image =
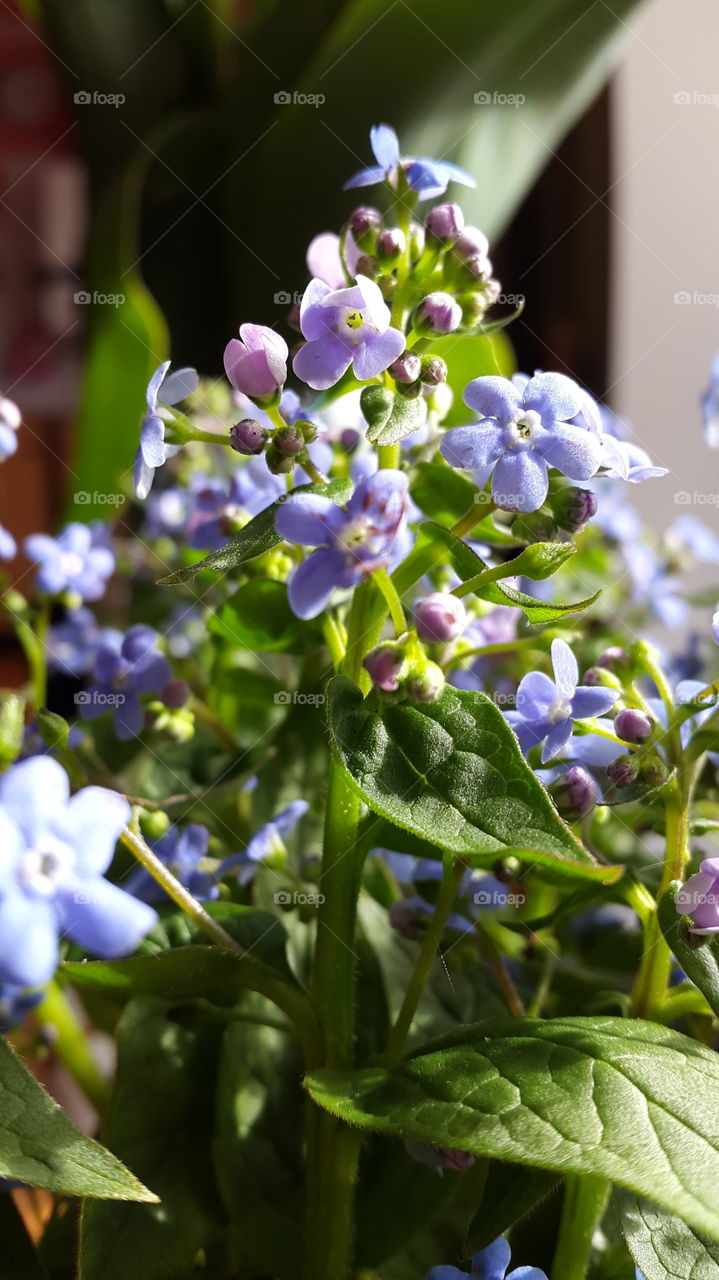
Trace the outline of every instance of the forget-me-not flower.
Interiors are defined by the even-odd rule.
[[[308,810],[308,803],[303,800],[297,800],[292,802],[283,810],[256,832],[245,849],[226,858],[221,865],[218,873],[220,877],[230,873],[235,874],[241,886],[248,885],[256,874],[260,863],[285,850],[285,841]]]
[[[619,695],[616,691],[600,686],[578,686],[579,673],[575,656],[567,643],[556,637],[551,646],[554,680],[541,671],[532,671],[523,677],[517,689],[516,710],[505,712],[506,718],[516,733],[523,751],[527,752],[535,745],[543,743],[541,758],[542,764],[556,756],[567,744],[572,735],[573,721],[602,716],[613,706]]]
[[[391,181],[401,167],[409,186],[421,200],[440,196],[445,192],[451,180],[473,188],[476,184],[471,175],[458,166],[448,162],[434,160],[428,157],[401,157],[397,133],[388,124],[380,124],[370,129],[370,141],[376,164],[360,170],[345,183],[344,189],[370,186],[385,181]]]
[[[406,340],[404,333],[390,326],[391,313],[376,283],[363,275],[357,275],[355,285],[334,290],[320,279],[312,279],[304,293],[300,311],[300,325],[305,342],[298,350],[293,361],[293,369],[297,376],[315,390],[324,390],[336,384],[351,365],[356,378],[360,381],[372,379],[389,367],[405,348]]]
[[[144,711],[140,698],[141,694],[160,691],[172,676],[169,662],[157,649],[158,633],[144,624],[135,624],[123,635],[117,631],[106,634],[98,650],[94,672],[96,683],[83,694],[76,695],[80,716],[85,719],[94,719],[110,710],[114,710],[115,730],[119,739],[127,740],[141,733],[144,722]]]
[[[501,1237],[472,1257],[469,1280],[547,1280],[546,1273],[533,1266],[523,1266],[515,1269],[507,1276],[507,1271],[511,1258],[511,1250],[507,1241]],[[426,1280],[468,1280],[467,1272],[453,1266],[436,1266],[427,1273]]]
[[[98,522],[91,524],[70,523],[66,526],[56,538],[43,534],[34,534],[25,539],[24,548],[27,557],[38,566],[36,585],[41,591],[50,595],[68,594],[85,602],[98,600],[104,593],[107,580],[115,569],[115,556],[108,543],[106,526]]]
[[[169,869],[175,877],[199,901],[214,900],[219,894],[216,878],[210,871],[201,869],[200,864],[207,856],[210,834],[207,828],[200,824],[190,824],[182,830],[173,825],[160,837],[148,843],[157,856]],[[124,886],[128,892],[146,902],[164,901],[166,897],[163,889],[144,867],[139,866],[125,879]]]
[[[177,453],[181,446],[165,444],[165,422],[160,414],[163,406],[170,407],[182,401],[198,387],[199,379],[195,369],[184,367],[169,375],[170,361],[166,361],[158,367],[148,383],[146,398],[147,410],[141,425],[140,444],[135,458],[134,471],[135,492],[138,499],[144,500],[150,492],[153,483],[155,470],[164,465],[165,461]]]

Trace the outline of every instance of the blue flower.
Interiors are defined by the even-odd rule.
[[[5,561],[9,561],[13,559],[17,553],[17,544],[12,534],[0,524],[0,560]]]
[[[489,1246],[472,1257],[470,1280],[526,1280],[547,1280],[546,1274],[538,1268],[521,1266],[507,1275],[507,1270],[511,1257],[511,1250],[507,1241],[501,1236]],[[467,1273],[453,1266],[436,1266],[427,1273],[426,1280],[467,1280]]]
[[[712,448],[719,448],[719,352],[713,358],[711,367],[709,384],[701,399],[701,405],[704,424],[704,431],[706,443]]]
[[[8,983],[0,982],[0,1035],[5,1035],[22,1022],[26,1014],[40,1002],[43,996],[43,991],[38,989],[30,990]],[[3,1184],[0,1180],[0,1190]]]
[[[403,333],[390,325],[390,311],[377,284],[363,275],[358,275],[354,286],[333,290],[320,279],[312,279],[304,292],[300,312],[300,326],[305,341],[293,358],[293,368],[296,375],[315,390],[324,390],[336,384],[352,364],[355,377],[360,381],[372,379],[388,368],[405,349],[406,339]]]
[[[215,876],[211,872],[200,869],[200,863],[206,858],[209,844],[209,830],[200,824],[189,824],[182,832],[175,826],[171,826],[162,837],[148,843],[158,857],[198,901],[214,900],[220,895]],[[164,901],[167,896],[149,872],[138,866],[125,881],[126,890],[145,902]]]
[[[49,628],[46,648],[48,667],[51,671],[59,671],[64,674],[78,678],[85,676],[93,667],[100,644],[105,640],[120,633],[100,627],[91,609],[84,607],[69,611],[62,621],[54,624]]]
[[[17,449],[17,433],[22,421],[21,413],[17,405],[8,398],[0,397],[0,461],[4,460],[13,455]]]
[[[578,669],[576,660],[568,644],[557,637],[552,643],[551,649],[554,677],[554,682],[544,672],[532,671],[523,677],[518,687],[516,698],[516,710],[504,714],[517,735],[522,749],[526,752],[539,743],[544,742],[540,760],[544,763],[556,756],[568,743],[572,735],[573,721],[601,716],[613,706],[619,696],[617,692],[600,686],[578,686]]]
[[[97,683],[76,698],[80,716],[85,719],[95,718],[114,708],[115,730],[119,739],[126,740],[141,733],[144,722],[144,712],[139,695],[161,690],[171,677],[171,669],[168,661],[157,649],[158,634],[151,628],[140,623],[129,628],[124,637],[120,633],[112,632],[106,635],[97,653],[94,674]]]
[[[167,376],[171,361],[166,361],[157,368],[148,385],[146,399],[147,411],[141,425],[140,444],[135,458],[134,471],[135,490],[137,498],[144,501],[150,491],[154,478],[154,471],[163,465],[167,459],[177,453],[180,446],[165,444],[165,423],[159,411],[164,406],[172,406],[183,400],[197,388],[199,380],[196,370],[189,368],[183,368]]]
[[[220,867],[218,875],[222,877],[231,873],[236,875],[240,885],[247,885],[254,877],[261,862],[285,851],[285,841],[308,810],[308,802],[296,799],[270,821],[262,826],[251,839],[245,849],[226,858]]]
[[[381,124],[370,129],[370,141],[376,164],[361,170],[350,178],[344,185],[344,189],[370,186],[386,180],[392,183],[399,168],[403,170],[408,185],[423,199],[438,197],[445,192],[451,180],[470,187],[476,186],[474,179],[462,169],[454,164],[425,157],[414,158],[400,156],[399,142],[396,132],[387,124]]]
[[[539,373],[522,389],[503,377],[483,376],[470,382],[464,392],[464,402],[481,416],[478,422],[446,431],[440,446],[443,456],[453,466],[479,473],[478,481],[483,485],[491,472],[493,497],[498,506],[511,510],[530,512],[541,507],[548,493],[548,468],[555,468],[571,479],[586,480],[595,474],[602,461],[600,435],[571,421],[582,412],[586,394],[570,379],[558,373]]]
[[[388,563],[398,534],[404,526],[407,510],[407,477],[397,470],[385,469],[359,483],[346,508],[339,507],[329,499],[315,494],[292,493],[276,513],[275,524],[278,533],[291,542],[318,548],[294,572],[289,584],[289,602],[296,615],[302,618],[313,618],[325,608],[335,588],[351,588],[374,571]]]
[[[34,534],[25,539],[24,550],[29,559],[39,566],[36,580],[38,588],[49,595],[59,595],[65,593],[82,601],[97,601],[104,593],[107,580],[114,571],[115,557],[108,543],[108,535],[105,526],[98,522],[91,524],[70,523],[56,538],[43,534]]]
[[[156,912],[103,878],[113,856],[116,841],[129,816],[131,807],[123,797],[101,787],[87,787],[70,798],[67,774],[58,762],[48,757],[38,757],[13,766],[0,778],[0,841],[3,852],[0,873],[0,980],[23,987],[40,986],[50,980],[58,964],[58,939],[65,935],[90,952],[104,958],[115,958],[131,952],[156,922]]]

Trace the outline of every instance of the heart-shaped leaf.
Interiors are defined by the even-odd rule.
[[[363,415],[368,423],[367,438],[370,442],[382,446],[396,444],[421,426],[425,420],[426,414],[425,402],[421,396],[410,398],[399,395],[379,386],[369,386],[364,389],[361,395],[361,406]]]
[[[487,865],[510,851],[562,874],[613,881],[621,874],[621,868],[601,866],[573,835],[521,754],[516,738],[499,709],[485,694],[446,687],[440,699],[428,704],[389,704],[381,715],[369,709],[357,687],[344,677],[336,677],[329,686],[330,726],[334,747],[352,784],[372,811],[420,837],[477,865]]]
[[[652,1199],[705,1235],[719,1239],[719,1205],[715,1194],[719,1173],[719,1123],[715,1101],[719,1087],[719,1056],[704,1046],[658,1024],[614,1018],[563,1018],[550,1020],[506,1019],[476,1024],[432,1043],[391,1072],[378,1068],[344,1072],[320,1071],[310,1074],[306,1084],[314,1101],[350,1124],[402,1138],[418,1140],[560,1172],[600,1176]]]
[[[632,1258],[645,1280],[715,1280],[719,1273],[719,1244],[700,1235],[679,1218],[628,1191],[615,1191],[614,1203],[618,1211],[622,1230]]]

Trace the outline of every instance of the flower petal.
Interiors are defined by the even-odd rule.
[[[543,764],[547,762],[558,754],[566,745],[572,735],[572,721],[570,716],[554,724],[547,735],[541,754],[541,760]]]
[[[152,414],[143,420],[140,436],[140,450],[144,461],[148,467],[156,468],[162,466],[165,460],[165,447],[164,443],[165,429],[165,423],[158,417]]]
[[[503,449],[502,429],[496,420],[490,418],[476,424],[454,428],[447,431],[440,442],[440,451],[450,465],[466,470],[475,471],[492,465],[501,457]]]
[[[115,730],[118,738],[122,741],[126,741],[140,734],[144,726],[144,711],[139,699],[135,693],[128,693],[123,695],[124,701],[118,704],[115,711]]]
[[[398,136],[392,127],[384,123],[370,128],[370,142],[375,159],[384,172],[394,169],[399,162],[400,153]]]
[[[190,367],[184,367],[168,375],[162,384],[160,398],[161,402],[170,406],[177,404],[196,390],[199,385],[199,377],[196,370]]]
[[[81,877],[99,875],[105,872],[111,861],[119,834],[129,820],[130,814],[130,805],[123,797],[105,787],[91,786],[82,789],[72,797],[64,810],[53,823],[53,831],[72,848],[76,855],[76,870]]]
[[[547,372],[535,374],[527,384],[524,393],[524,408],[536,410],[549,421],[567,421],[580,413],[583,409],[585,394],[582,389],[574,380],[560,373]]]
[[[546,463],[531,451],[514,454],[506,452],[499,460],[493,473],[492,494],[497,505],[505,509],[523,512],[531,512],[540,508],[545,500],[548,489],[548,479]]]
[[[365,341],[355,349],[353,364],[354,373],[358,380],[365,381],[375,377],[389,367],[405,349],[406,341],[405,335],[395,328],[389,328],[383,333],[371,331]]]
[[[337,337],[324,337],[307,343],[298,350],[293,359],[293,368],[296,375],[314,390],[325,390],[336,384],[350,365],[352,358],[352,350]]]
[[[43,985],[52,978],[58,963],[58,926],[54,906],[49,899],[31,898],[22,893],[13,893],[0,901],[0,978],[24,988]]]
[[[471,381],[465,388],[463,394],[463,402],[484,418],[490,417],[506,423],[513,420],[522,408],[522,396],[520,390],[507,379],[499,376],[485,375]]]
[[[103,958],[114,959],[131,953],[157,922],[157,914],[153,908],[106,880],[99,877],[80,879],[62,896],[63,924],[70,937],[82,947]]]
[[[526,721],[533,721],[543,719],[557,699],[557,688],[548,675],[540,671],[531,671],[524,676],[520,682],[516,693],[515,704],[517,709]]]
[[[576,658],[567,642],[559,638],[552,640],[551,653],[555,681],[560,694],[565,697],[572,697],[576,688],[579,674]]]
[[[511,1250],[509,1244],[503,1237],[499,1237],[490,1245],[472,1257],[472,1271],[483,1280],[504,1280],[505,1274],[511,1258]]]
[[[348,190],[359,187],[374,185],[383,181],[385,177],[385,170],[380,166],[370,166],[361,170],[346,181],[343,185],[343,190]]]
[[[343,518],[343,514],[340,508],[328,498],[315,494],[299,494],[289,497],[280,505],[275,514],[275,527],[277,532],[288,541],[301,545],[307,545],[316,547],[326,545],[331,535],[332,529],[340,524]]]
[[[66,805],[69,795],[69,781],[66,773],[57,760],[47,755],[26,760],[14,766],[0,778],[0,804],[24,834],[28,842],[32,843],[51,826],[55,815]]]
[[[579,427],[554,422],[548,429],[548,435],[542,439],[541,452],[548,465],[557,469],[569,478],[576,480],[586,480],[593,476],[601,465],[603,460],[602,437]]]
[[[326,606],[340,578],[344,565],[343,558],[334,551],[323,547],[313,552],[294,572],[288,584],[288,597],[291,608],[297,617],[308,619],[317,616]]]
[[[616,702],[619,696],[617,691],[597,686],[579,686],[572,698],[572,717],[577,720],[604,716]]]

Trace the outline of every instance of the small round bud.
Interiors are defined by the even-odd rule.
[[[419,379],[422,366],[422,359],[418,354],[410,351],[406,351],[389,366],[388,372],[396,382],[409,385],[414,383]]]
[[[462,322],[465,327],[473,327],[480,324],[483,320],[489,305],[482,291],[462,293],[458,299],[462,312]]]
[[[398,281],[396,276],[390,273],[380,274],[376,281],[385,302],[391,302],[392,298],[398,287]],[[364,274],[371,274],[369,271]]]
[[[595,495],[590,491],[573,486],[565,486],[552,495],[551,506],[557,525],[562,529],[571,533],[578,532],[597,511],[597,500]]]
[[[374,252],[378,232],[382,224],[382,217],[377,209],[367,206],[360,206],[350,214],[347,225],[357,246],[365,252]]]
[[[293,424],[284,426],[278,429],[273,438],[272,447],[280,453],[284,458],[295,458],[305,448],[305,439],[302,429],[297,425]]]
[[[463,261],[479,259],[485,263],[487,270],[491,269],[488,258],[489,244],[487,237],[477,227],[466,225],[453,246],[453,255]]]
[[[139,816],[140,829],[145,839],[153,841],[161,838],[168,830],[171,824],[169,816],[163,810],[141,810]]]
[[[582,683],[587,685],[603,687],[621,691],[622,687],[621,683],[617,677],[610,671],[597,665],[588,669],[583,676]]]
[[[426,296],[420,303],[414,312],[413,321],[415,328],[424,333],[430,333],[438,335],[444,335],[452,332],[458,328],[462,322],[463,316],[461,307],[451,295],[441,291],[437,291]]]
[[[565,816],[575,819],[584,818],[595,807],[599,798],[599,790],[594,779],[586,770],[579,766],[573,766],[554,784],[552,791],[557,807]]]
[[[661,786],[666,782],[669,775],[667,767],[657,756],[643,761],[639,773],[639,778],[642,783],[649,787],[655,788]]]
[[[408,696],[415,701],[424,702],[433,702],[442,694],[446,683],[444,673],[438,664],[426,660],[412,665],[404,685]]]
[[[422,395],[423,391],[423,387],[421,381],[417,380],[416,382],[409,384],[398,383],[396,386],[396,393],[406,399],[413,399]]]
[[[613,671],[629,665],[629,656],[627,652],[619,646],[610,646],[600,654],[596,661],[595,665],[608,670]]]
[[[266,457],[268,468],[272,474],[289,474],[292,470],[295,464],[296,456],[286,456],[277,448],[273,442],[267,449]]]
[[[377,239],[375,251],[378,260],[384,265],[394,265],[406,251],[407,241],[405,233],[399,228],[392,228],[381,231]]]
[[[627,788],[635,782],[638,774],[637,763],[631,755],[623,755],[611,762],[607,768],[607,774],[612,783],[619,789]]]
[[[447,378],[447,365],[444,359],[438,356],[430,356],[422,357],[421,365],[420,380],[424,385],[435,386],[445,382]]]
[[[243,455],[256,455],[263,452],[267,438],[267,432],[257,420],[245,419],[232,426],[230,433],[230,442],[233,449]]]
[[[452,203],[445,203],[437,206],[429,211],[425,219],[425,225],[427,233],[430,239],[445,247],[451,247],[463,231],[464,225],[464,216],[459,205]]]
[[[431,642],[446,643],[458,637],[465,628],[467,621],[466,609],[462,600],[449,593],[435,592],[417,602],[415,610],[416,631],[423,640]]]
[[[421,911],[407,899],[399,899],[390,904],[388,914],[390,926],[403,938],[414,942],[421,934]]]
[[[159,697],[166,707],[173,709],[178,709],[182,707],[189,701],[191,694],[191,690],[186,681],[179,679],[173,679],[166,684],[160,692]]]
[[[357,261],[355,267],[355,273],[363,275],[372,278],[377,274],[377,262],[376,258],[367,254],[363,254]]]
[[[653,730],[653,721],[644,711],[634,708],[627,708],[618,712],[615,718],[614,727],[616,735],[624,741],[630,743],[642,743],[649,739]]]
[[[464,1172],[472,1168],[475,1162],[475,1156],[471,1153],[454,1149],[440,1147],[436,1150],[441,1168]]]
[[[317,438],[318,434],[318,430],[315,424],[309,421],[301,420],[297,420],[293,425],[302,432],[305,443],[313,443]]]
[[[408,669],[407,659],[404,650],[395,645],[388,643],[376,647],[365,656],[363,664],[375,686],[384,692],[391,693],[396,692]]]

